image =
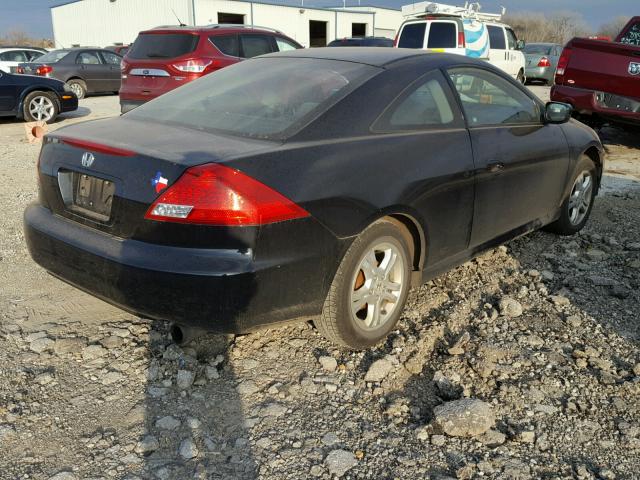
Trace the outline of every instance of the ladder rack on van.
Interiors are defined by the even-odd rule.
[[[402,15],[406,18],[423,18],[426,16],[451,16],[474,19],[481,21],[501,21],[506,12],[506,8],[502,6],[502,12],[498,14],[480,13],[481,6],[479,2],[470,2],[466,1],[464,7],[455,6],[433,2],[420,2],[402,6]]]

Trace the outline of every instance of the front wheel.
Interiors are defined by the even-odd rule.
[[[364,349],[379,343],[396,325],[404,307],[410,286],[410,271],[411,259],[409,239],[399,227],[391,221],[381,220],[368,227],[353,243],[342,260],[325,301],[321,318],[315,322],[316,327],[328,339],[336,344],[356,350]]]
[[[574,176],[570,193],[561,206],[560,216],[557,221],[551,224],[547,228],[548,230],[558,234],[567,236],[575,234],[582,230],[587,222],[592,210],[597,188],[597,171],[594,162],[588,156],[583,156],[580,160]]]
[[[67,82],[67,85],[72,92],[77,96],[78,100],[82,99],[86,96],[87,92],[87,85],[83,80],[79,79],[72,79]]]
[[[56,118],[59,112],[58,101],[55,95],[49,92],[36,91],[28,94],[24,101],[23,116],[25,120],[31,122],[35,121],[49,123],[53,122]]]

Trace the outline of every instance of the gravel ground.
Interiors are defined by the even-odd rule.
[[[34,171],[39,147],[23,141],[23,124],[0,120],[0,280],[0,477],[10,479],[94,479],[281,478],[437,479],[640,478],[640,147],[638,139],[613,129],[602,130],[610,160],[604,188],[585,232],[569,239],[537,232],[490,252],[411,292],[403,319],[384,345],[361,353],[340,352],[304,323],[237,337],[211,336],[182,349],[170,342],[165,324],[143,321],[84,294],[47,275],[28,258],[21,227],[21,212],[37,196]],[[51,127],[117,113],[117,96],[83,99],[82,110]],[[541,98],[547,90],[535,88]]]

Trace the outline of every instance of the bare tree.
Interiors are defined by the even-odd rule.
[[[622,30],[625,25],[630,21],[630,17],[623,16],[619,16],[614,19],[606,23],[602,24],[598,31],[598,36],[606,36],[615,39]]]
[[[0,37],[0,44],[5,45],[16,45],[37,47],[44,48],[49,48],[53,47],[53,41],[49,39],[38,39],[32,37],[25,32],[20,30],[13,30]]]
[[[586,36],[590,35],[590,30],[586,24],[582,16],[573,12],[565,12],[562,11],[547,15],[539,13],[524,12],[512,14],[506,17],[504,21],[514,29],[518,37],[523,40],[530,43],[537,42],[543,42],[564,44],[570,39],[577,36]]]

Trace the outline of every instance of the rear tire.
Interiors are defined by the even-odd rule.
[[[87,87],[86,82],[80,79],[72,79],[67,82],[67,86],[77,95],[78,100],[82,99],[86,96],[87,92]]]
[[[550,231],[559,235],[566,236],[574,235],[583,229],[589,218],[593,207],[597,189],[597,181],[598,175],[595,162],[584,154],[579,161],[575,173],[573,177],[571,190],[568,196],[563,203],[560,210],[560,217],[553,223],[547,226],[546,230]]]
[[[27,122],[42,121],[46,123],[52,123],[57,117],[59,113],[58,97],[54,93],[39,91],[34,91],[27,95],[23,103],[23,117]]]
[[[524,85],[526,81],[526,79],[523,71],[521,69],[518,73],[516,80],[520,83]]]
[[[410,287],[411,263],[411,249],[406,237],[396,224],[387,220],[380,220],[370,226],[358,236],[346,253],[337,271],[325,301],[321,318],[314,322],[316,327],[327,339],[340,346],[356,350],[364,349],[380,343],[395,326],[399,319],[405,304]]]

